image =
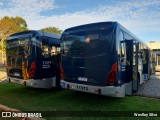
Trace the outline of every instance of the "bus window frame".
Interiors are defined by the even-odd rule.
[[[125,44],[124,34],[122,30],[119,31],[119,38],[120,38],[120,60],[121,62],[126,63],[126,50],[125,49],[126,49],[126,44]],[[120,35],[120,34],[122,34]],[[122,36],[121,36],[122,35]],[[122,45],[123,45],[123,46]]]

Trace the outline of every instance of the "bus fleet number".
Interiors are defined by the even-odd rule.
[[[87,92],[88,88],[89,87],[81,86],[77,86],[77,89],[82,90],[86,90]]]

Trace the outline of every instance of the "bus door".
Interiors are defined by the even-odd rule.
[[[132,79],[133,73],[133,40],[124,40],[126,41],[121,41],[121,78],[123,82],[127,84],[126,87],[126,95],[132,95],[132,81],[133,77]]]
[[[42,41],[42,70],[41,75],[42,73],[42,78],[48,78],[53,77],[53,66],[52,68],[53,64],[52,66],[53,63],[51,57],[52,59],[51,54],[51,47],[49,43],[45,40],[45,42]]]
[[[149,50],[145,48],[143,51],[143,74],[142,72],[143,76],[143,80],[148,80],[150,76],[150,63],[149,58],[150,54],[149,56]]]
[[[57,76],[59,73],[58,74],[59,70],[58,69],[59,65],[58,56],[60,52],[60,47],[58,46],[52,45],[51,48],[51,56],[52,66],[52,70],[53,76]]]
[[[132,85],[133,89],[133,92],[137,92],[138,91],[138,87],[140,82],[140,76],[138,76],[138,57],[139,45],[137,41],[133,41],[133,85],[132,83],[133,87]]]
[[[121,70],[122,78],[125,82],[126,84],[127,82],[126,89],[126,95],[132,95],[132,93],[137,91],[138,89],[139,84],[138,73],[138,43],[136,41],[132,40],[125,40],[127,41],[122,41],[121,44],[121,49],[125,50],[124,51],[124,54],[121,53]]]

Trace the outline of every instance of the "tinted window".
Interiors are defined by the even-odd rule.
[[[60,53],[60,47],[54,46],[52,46],[51,49],[51,56],[54,56]]]
[[[31,43],[30,38],[26,38],[24,39],[16,39],[8,40],[7,43],[7,65],[10,66],[21,66],[22,62],[22,58],[28,58],[31,54]]]
[[[62,39],[61,47],[62,49],[62,54],[64,55],[81,56],[92,56],[96,55],[107,54],[111,52],[113,48],[114,40],[112,34],[113,36],[113,31],[102,30],[100,31],[93,31],[86,33],[84,31],[82,32],[76,32],[69,35],[64,36]]]
[[[51,56],[50,51],[51,50],[49,45],[44,43],[42,43],[42,54],[44,58],[49,58]]]

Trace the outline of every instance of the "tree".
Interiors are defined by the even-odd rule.
[[[11,18],[14,22],[15,23],[19,26],[22,27],[26,27],[27,29],[27,23],[26,22],[23,18],[16,16],[15,18],[13,17]]]
[[[5,16],[1,19],[0,20],[0,40],[2,55],[1,53],[2,57],[4,55],[3,52],[5,51],[4,47],[5,49],[3,42],[4,44],[4,42],[8,36],[16,32],[18,32],[22,31],[27,30],[27,24],[25,20],[23,18],[19,17],[11,17]],[[3,63],[3,60],[2,61]]]
[[[25,20],[23,18],[19,17],[14,17],[8,18],[10,17],[6,16],[1,19],[0,20],[0,38],[2,41],[2,36],[5,38],[9,36],[9,35],[13,33],[22,31],[27,30],[27,24]]]
[[[54,27],[48,27],[46,28],[41,29],[42,31],[56,34],[61,34],[62,32],[63,31],[58,28]]]

